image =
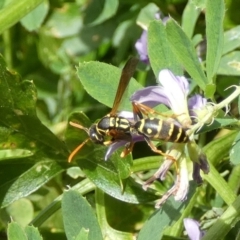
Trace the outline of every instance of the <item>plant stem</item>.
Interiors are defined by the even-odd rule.
[[[44,1],[42,0],[20,0],[22,1],[16,0],[12,0],[7,6],[0,10],[0,34],[5,30],[9,28],[15,24],[22,18],[27,14],[33,10],[35,8],[41,3]]]

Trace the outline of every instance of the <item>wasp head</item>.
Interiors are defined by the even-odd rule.
[[[99,144],[103,144],[104,140],[104,136],[99,130],[97,124],[94,124],[89,128],[88,133],[91,140],[92,141],[95,143]]]

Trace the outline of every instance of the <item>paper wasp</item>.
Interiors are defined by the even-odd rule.
[[[93,124],[89,129],[84,127],[77,123],[71,122],[70,125],[77,128],[82,129],[88,133],[89,138],[72,151],[67,161],[70,162],[77,152],[90,140],[95,143],[105,145],[109,145],[118,141],[125,140],[129,143],[125,145],[125,149],[121,155],[123,157],[132,151],[133,145],[132,134],[142,135],[152,150],[157,153],[166,156],[170,159],[174,160],[174,158],[164,153],[153,144],[151,140],[161,140],[167,142],[173,142],[184,143],[189,140],[184,128],[181,127],[169,121],[156,118],[142,117],[144,112],[146,116],[149,113],[153,113],[170,118],[140,103],[133,102],[133,111],[136,117],[135,122],[131,122],[126,118],[118,116],[117,112],[124,94],[138,62],[137,58],[130,58],[125,65],[122,71],[113,106],[111,112],[96,123]],[[106,141],[106,137],[110,137],[110,141]]]
[[[96,123],[92,125],[89,129],[82,126],[74,122],[70,122],[70,125],[74,126],[74,127],[82,129],[88,133],[89,137],[72,152],[68,158],[68,162],[71,162],[72,159],[77,152],[90,140],[97,144],[108,145],[116,141],[123,140],[127,140],[130,144],[126,148],[125,154],[127,154],[131,151],[132,147],[131,142],[132,144],[131,132],[130,134],[131,128],[131,124],[128,119],[116,115],[121,102],[122,98],[131,78],[132,77],[138,62],[138,59],[134,58],[130,58],[125,65],[122,71],[115,98],[111,112],[105,116]],[[111,137],[111,141],[104,141],[107,136]]]

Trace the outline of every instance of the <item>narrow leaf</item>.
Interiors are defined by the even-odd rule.
[[[165,69],[169,69],[175,73],[175,74],[182,75],[182,71],[181,66],[177,60],[176,62],[176,58],[172,51],[168,41],[165,29],[165,27],[161,21],[159,21],[155,20],[150,23],[148,30],[148,53],[151,65],[152,68],[157,79],[160,70]]]
[[[89,231],[89,230],[82,228],[76,238],[76,240],[88,240],[89,238],[88,239]]]
[[[91,240],[99,239],[99,240],[103,239],[102,237],[101,230],[97,221],[97,219],[94,212],[89,204],[78,192],[73,190],[68,190],[70,191],[65,192],[63,196],[62,203],[62,209],[64,226],[66,234],[68,239],[75,239],[83,228],[89,230],[89,235],[88,239]]]
[[[1,161],[0,164],[1,169],[0,176],[0,203],[1,207],[7,206],[14,201],[26,196],[40,188],[40,187],[62,171],[64,170],[64,167],[60,165],[57,161],[49,160],[44,156],[42,160],[35,164],[35,157],[31,157],[23,159],[14,159],[7,161]]]
[[[223,33],[223,21],[225,10],[225,5],[223,0],[207,0],[206,5],[206,28],[207,46],[206,67],[207,72],[208,82],[211,83],[213,82],[213,78],[216,73],[219,66],[220,60],[222,55],[223,47],[223,42],[224,38]]]
[[[229,133],[211,142],[204,147],[205,150],[204,151],[207,155],[210,160],[211,158],[211,162],[214,166],[215,165],[219,162],[219,160],[228,155],[229,151],[230,151],[235,138],[236,138],[238,132],[236,131],[230,131]]]
[[[198,133],[200,134],[201,133],[207,132],[217,129],[225,127],[230,125],[230,126],[238,123],[238,120],[237,119],[229,118],[215,118],[213,123],[210,125],[203,126]]]
[[[229,75],[235,76],[239,76],[240,74],[240,51],[236,51],[229,53],[222,57],[217,73],[218,74],[230,76]]]
[[[233,146],[230,152],[230,160],[232,164],[236,165],[240,164],[240,134],[239,132],[235,139],[233,145]]]
[[[166,29],[169,43],[171,44],[171,48],[172,50],[176,56],[177,60],[181,63],[186,70],[194,81],[198,84],[200,88],[204,90],[207,83],[207,79],[203,71],[197,55],[195,50],[190,40],[186,35],[178,24],[173,20],[170,20],[167,22]]]
[[[194,30],[196,22],[201,12],[200,8],[197,8],[195,4],[194,4],[192,0],[189,0],[184,10],[182,18],[182,28],[184,32],[185,32],[189,39],[191,39],[193,35]]]
[[[223,54],[225,54],[235,49],[240,47],[240,26],[237,26],[229,30],[224,33],[224,39]]]

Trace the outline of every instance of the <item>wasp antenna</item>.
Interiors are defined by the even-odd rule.
[[[88,133],[89,132],[88,128],[84,127],[81,125],[77,123],[71,122],[70,120],[69,124],[74,127],[81,129]]]
[[[72,160],[72,159],[79,150],[91,139],[89,138],[87,139],[72,151],[68,158],[68,159],[69,164]]]

